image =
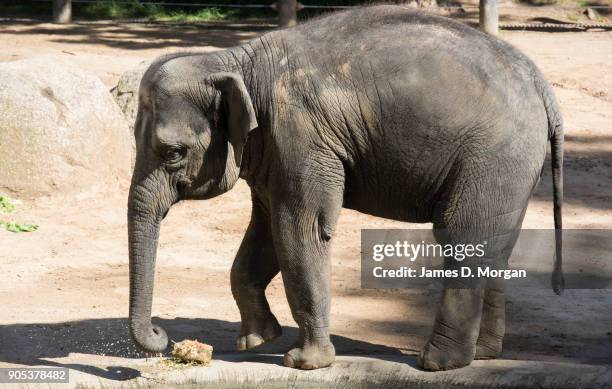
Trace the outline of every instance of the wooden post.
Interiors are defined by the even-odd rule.
[[[498,17],[496,0],[480,0],[479,5],[479,26],[482,31],[492,35],[497,35],[498,31]]]
[[[279,17],[279,27],[288,27],[293,26],[297,24],[297,15],[298,5],[297,0],[278,0],[276,6],[278,11]]]
[[[71,0],[53,0],[53,19],[54,23],[71,23]]]

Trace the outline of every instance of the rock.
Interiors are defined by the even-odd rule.
[[[131,158],[129,129],[121,112],[104,85],[98,78],[70,64],[43,57],[42,58],[0,63],[0,190],[9,191],[20,197],[31,198],[48,194],[89,192],[115,186],[129,179]]]
[[[142,78],[152,61],[145,60],[141,62],[135,67],[122,74],[116,86],[110,90],[117,104],[121,109],[128,124],[131,136],[131,145],[133,158],[132,163],[135,159],[136,149],[134,133],[134,126],[137,114],[138,106],[138,92],[140,83]]]
[[[116,86],[110,90],[117,104],[122,110],[132,134],[136,118],[138,106],[138,91],[141,79],[151,63],[151,61],[143,61],[134,68],[122,74]]]

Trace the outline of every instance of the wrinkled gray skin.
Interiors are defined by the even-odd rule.
[[[329,15],[293,28],[272,32],[241,46],[209,54],[178,54],[160,59],[149,68],[142,81],[136,126],[137,158],[129,199],[130,295],[130,328],[133,339],[144,351],[159,352],[168,346],[165,331],[150,322],[156,252],[160,223],[172,205],[181,200],[211,198],[232,189],[239,177],[246,180],[252,191],[253,215],[231,271],[232,290],[243,320],[237,344],[239,350],[250,349],[279,336],[282,330],[270,309],[263,290],[280,270],[292,313],[299,328],[299,340],[283,359],[286,366],[312,370],[332,364],[336,353],[330,339],[330,245],[341,207],[387,218],[418,223],[433,222],[434,228],[448,231],[441,239],[459,239],[466,232],[483,240],[504,231],[520,228],[529,198],[539,178],[545,158],[548,140],[552,145],[556,227],[560,229],[563,125],[552,93],[534,64],[508,44],[451,20],[391,6],[378,6]],[[424,369],[441,370],[465,366],[475,358],[493,358],[501,351],[504,328],[504,293],[497,285],[489,284],[473,289],[445,288],[432,335],[419,358]],[[500,261],[506,261],[516,240],[515,233],[498,236]],[[553,282],[556,291],[563,289],[559,240]]]

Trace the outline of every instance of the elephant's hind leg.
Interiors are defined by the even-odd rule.
[[[445,289],[441,306],[431,338],[420,357],[422,366],[428,370],[444,370],[456,368],[468,365],[474,359],[492,359],[497,357],[502,351],[503,338],[505,333],[505,297],[503,286],[499,280],[482,280],[465,289]],[[485,266],[489,264],[493,266],[505,266],[518,235],[518,230],[514,230],[498,241],[497,245],[502,250],[493,250],[491,258],[487,258]],[[475,274],[477,266],[470,266]],[[482,237],[481,242],[488,239]]]
[[[469,365],[474,358],[482,310],[484,288],[456,289],[446,288],[443,292],[442,303],[437,315],[432,335],[419,356],[419,363],[424,369],[435,371],[453,369]]]
[[[447,198],[433,226],[439,243],[463,244],[468,243],[487,242],[484,257],[473,258],[458,262],[452,257],[445,259],[446,266],[455,269],[466,266],[471,268],[472,274],[477,275],[478,270],[488,267],[497,268],[505,266],[516,241],[530,193],[537,178],[526,173],[502,183],[494,176],[480,175],[482,181],[475,183],[469,181],[469,177],[480,176],[473,172],[463,180],[459,179],[459,184]],[[494,281],[478,278],[450,280],[443,293],[442,303],[437,316],[433,332],[419,359],[422,366],[428,370],[446,370],[467,366],[475,358],[493,358],[500,352],[504,333],[505,303],[501,285]]]
[[[478,339],[477,341],[475,359],[493,359],[499,356],[502,350],[503,340],[505,333],[505,308],[506,302],[504,290],[504,286],[501,280],[496,279],[488,280],[484,294],[483,308]],[[522,211],[517,221],[510,221],[510,224],[518,224],[505,242],[505,246],[497,260],[505,267],[508,263],[509,258],[519,236],[520,232],[519,228],[525,215],[526,207]]]
[[[241,351],[254,348],[280,336],[282,332],[281,327],[271,311],[265,295],[265,288],[279,271],[278,265],[271,237],[269,216],[266,208],[254,197],[251,221],[246,232],[233,264],[231,272],[231,286],[233,295],[240,311],[241,319],[241,327],[240,334],[237,340],[237,349]]]
[[[491,359],[495,358],[501,353],[502,349],[503,338],[505,333],[505,295],[502,289],[487,288],[485,289],[482,315],[478,339],[477,341],[475,359]]]

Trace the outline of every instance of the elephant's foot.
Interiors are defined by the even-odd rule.
[[[498,357],[502,350],[503,339],[505,330],[505,326],[503,323],[487,321],[483,321],[481,324],[480,333],[477,341],[476,348],[475,359],[494,359]]]
[[[311,370],[326,367],[332,364],[335,359],[335,349],[332,343],[328,341],[328,342],[320,344],[307,344],[300,348],[300,347],[293,348],[284,355],[284,365],[288,367],[307,370]]]
[[[242,324],[241,334],[237,339],[237,351],[243,351],[252,349],[277,338],[282,334],[282,330],[276,318],[271,313],[267,319],[252,320],[252,321]]]
[[[493,359],[497,358],[500,354],[502,350],[502,339],[483,339],[481,335],[478,340],[476,347],[476,351],[474,359],[480,360],[487,359]]]
[[[438,335],[434,335],[421,352],[418,358],[418,363],[423,369],[431,371],[438,371],[456,369],[469,365],[474,360],[475,350],[475,346],[468,344],[457,344],[449,347],[448,340],[441,342],[436,342]]]

